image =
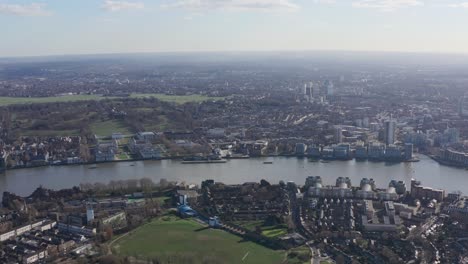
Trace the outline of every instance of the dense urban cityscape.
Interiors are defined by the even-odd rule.
[[[295,155],[321,159],[366,159],[388,161],[417,161],[412,152],[428,155],[441,163],[466,168],[468,164],[464,142],[468,133],[465,119],[468,114],[468,99],[465,95],[464,73],[445,73],[443,64],[435,70],[432,64],[425,66],[397,64],[402,70],[393,65],[366,65],[372,62],[364,59],[360,64],[332,59],[326,60],[317,55],[309,54],[290,65],[283,63],[287,59],[267,54],[250,59],[241,57],[221,62],[209,57],[188,56],[186,64],[179,62],[166,63],[166,56],[155,56],[156,63],[142,61],[141,69],[136,72],[132,61],[126,57],[91,59],[75,63],[66,59],[55,62],[3,62],[0,71],[2,77],[0,93],[5,97],[2,104],[1,150],[5,158],[5,169],[39,166],[141,159],[178,158],[202,153],[205,157],[215,152],[225,158],[277,155]],[[242,71],[238,69],[243,60],[247,61]],[[461,64],[456,69],[463,70],[465,66]],[[271,60],[275,66],[266,66]],[[345,68],[348,62],[352,71]]]
[[[430,264],[468,264],[468,30],[468,0],[90,0],[86,1],[0,0],[0,264]]]
[[[70,170],[91,170],[106,174],[104,164],[122,162],[134,167],[137,161],[159,164],[162,160],[171,160],[185,166],[218,166],[238,160],[257,160],[266,168],[282,157],[302,160],[311,165],[301,182],[293,182],[287,174],[277,183],[266,178],[243,183],[227,184],[213,180],[217,176],[207,174],[203,182],[194,182],[189,175],[182,175],[184,181],[167,178],[129,178],[105,181],[95,177],[75,186],[65,184],[62,190],[49,189],[46,181],[31,194],[17,195],[5,186],[0,211],[0,263],[239,263],[320,263],[466,263],[468,259],[468,203],[463,193],[427,185],[419,179],[403,180],[399,176],[382,186],[379,174],[353,182],[345,170],[328,180],[315,174],[313,164],[343,163],[351,160],[388,166],[401,163],[418,163],[425,156],[444,166],[468,169],[468,105],[466,64],[443,61],[436,55],[429,55],[423,64],[419,55],[385,54],[377,53],[370,57],[360,53],[324,54],[309,52],[293,60],[293,54],[189,54],[185,56],[165,54],[98,56],[47,58],[33,60],[7,59],[0,62],[1,162],[4,182],[14,181],[8,174],[33,171],[40,167],[72,166]],[[223,251],[183,250],[200,240],[213,247],[218,243],[227,243]],[[148,248],[148,235],[163,239]],[[249,172],[261,175],[261,166]]]

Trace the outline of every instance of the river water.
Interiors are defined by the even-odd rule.
[[[382,162],[332,161],[328,163],[310,162],[306,159],[280,157],[231,160],[223,164],[183,164],[176,160],[148,161],[126,162],[99,164],[97,169],[90,169],[88,165],[64,166],[56,166],[14,170],[7,171],[5,175],[0,175],[0,193],[7,191],[24,196],[28,195],[40,185],[53,189],[68,188],[83,183],[108,182],[112,180],[137,179],[145,177],[151,178],[155,183],[164,178],[170,181],[184,181],[188,183],[200,184],[204,179],[211,179],[229,184],[240,183],[265,179],[272,183],[277,183],[281,180],[292,181],[303,185],[306,177],[310,175],[321,175],[325,184],[333,184],[338,176],[350,177],[353,185],[358,186],[362,177],[373,178],[379,187],[386,187],[392,179],[405,181],[408,187],[412,177],[420,180],[424,186],[442,188],[448,191],[461,191],[468,195],[468,170],[443,166],[425,156],[420,156],[421,162],[388,164]],[[264,160],[273,161],[273,164],[263,164]]]

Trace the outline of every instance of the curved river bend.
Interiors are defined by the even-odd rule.
[[[7,171],[5,175],[0,175],[0,192],[9,191],[24,196],[31,194],[34,189],[41,185],[48,188],[56,189],[67,188],[84,183],[102,182],[106,183],[112,180],[137,179],[147,177],[156,182],[163,178],[173,181],[184,181],[188,183],[200,184],[204,179],[211,179],[229,184],[240,183],[265,179],[274,184],[281,180],[292,181],[303,185],[306,177],[310,175],[321,175],[325,184],[333,184],[338,176],[350,177],[354,186],[358,186],[362,177],[373,178],[379,187],[386,187],[392,179],[405,181],[409,189],[411,177],[422,181],[423,186],[442,188],[450,192],[459,190],[466,194],[468,193],[468,170],[455,168],[440,165],[426,156],[420,156],[421,161],[414,163],[405,163],[387,164],[380,162],[332,161],[330,163],[310,162],[306,159],[289,158],[281,157],[231,160],[222,164],[182,164],[176,160],[127,162],[99,164],[97,169],[89,169],[89,165],[63,166],[56,166],[14,170]],[[264,160],[273,161],[273,164],[263,164]]]

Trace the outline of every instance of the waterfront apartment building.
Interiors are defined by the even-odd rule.
[[[429,200],[434,199],[438,201],[439,202],[443,201],[445,197],[445,190],[437,189],[435,189],[428,187],[421,186],[421,182],[416,180],[412,179],[411,184],[411,196],[415,199],[425,199]]]
[[[295,153],[296,155],[301,157],[306,155],[307,147],[307,145],[303,143],[297,143],[295,147]]]
[[[452,149],[443,149],[439,151],[439,158],[444,161],[450,163],[454,165],[463,166],[468,166],[468,153],[467,153],[456,151]]]
[[[368,151],[367,147],[363,145],[360,145],[356,147],[355,152],[355,158],[358,159],[362,160],[363,159],[367,159],[368,157]]]

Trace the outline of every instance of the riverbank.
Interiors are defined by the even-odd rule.
[[[442,165],[447,166],[461,168],[468,169],[468,166],[455,162],[448,161],[441,159],[441,158],[434,155],[428,155],[430,158]]]
[[[244,182],[258,182],[263,179],[273,183],[293,181],[300,185],[304,184],[306,177],[313,175],[321,175],[325,184],[334,184],[337,177],[349,177],[353,183],[358,184],[362,178],[373,178],[378,188],[386,188],[391,180],[403,180],[409,187],[412,178],[420,180],[426,186],[445,189],[449,192],[459,190],[468,194],[468,171],[458,168],[443,166],[429,157],[420,155],[421,162],[395,163],[374,162],[366,161],[349,161],[311,162],[306,159],[302,159],[283,157],[265,157],[245,159],[232,159],[225,163],[188,165],[172,159],[101,163],[94,169],[89,169],[90,165],[58,166],[49,166],[31,169],[11,170],[0,176],[0,192],[9,191],[22,195],[28,195],[40,185],[52,189],[60,189],[78,186],[82,183],[107,183],[122,180],[148,178],[157,183],[162,179],[190,184],[199,184],[206,179],[210,179],[228,184],[238,184]],[[272,164],[264,164],[264,161],[272,161]]]
[[[214,163],[212,164],[221,163],[225,163],[230,160],[260,159],[265,158],[272,158],[276,157],[293,158],[308,160],[314,162],[323,160],[327,162],[326,163],[334,161],[343,162],[354,160],[358,162],[368,161],[378,163],[397,163],[416,162],[420,162],[419,158],[414,158],[410,160],[393,160],[371,159],[358,159],[354,158],[346,159],[335,159],[331,158],[323,159],[322,158],[314,159],[304,156],[300,156],[289,154],[280,154],[276,155],[252,156],[229,157],[225,157],[222,162],[183,162],[183,158],[186,156],[180,156],[162,157],[158,159],[147,159],[137,158],[121,160],[117,160],[97,162],[85,162],[75,163],[67,164],[69,163],[52,164],[54,163],[36,165],[26,166],[19,166],[8,168],[6,168],[3,172],[12,170],[29,169],[45,167],[54,166],[52,167],[67,166],[89,166],[101,164],[106,164],[126,162],[133,162],[153,160],[180,160],[184,164],[197,164]],[[442,165],[451,166],[451,165],[440,162]],[[431,156],[435,161],[439,162],[439,161]],[[452,165],[455,167],[460,167],[458,166]]]

